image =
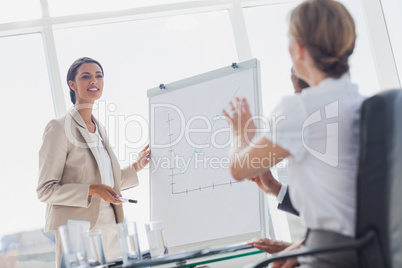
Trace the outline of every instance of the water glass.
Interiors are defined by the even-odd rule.
[[[106,258],[104,252],[103,244],[102,239],[102,232],[99,228],[95,230],[89,231],[85,233],[84,240],[84,245],[86,249],[87,254],[88,262],[91,266],[103,267],[107,267]]]
[[[149,245],[150,254],[152,258],[155,258],[160,257],[168,253],[168,249],[166,241],[164,237],[164,230],[163,225],[161,221],[154,221],[149,223],[145,224],[146,231]]]
[[[123,262],[124,265],[128,265],[129,261],[136,261],[142,259],[137,230],[136,222],[124,222],[116,225],[117,230],[118,234],[120,247],[122,252]]]
[[[64,267],[69,268],[87,267],[87,262],[85,256],[82,252],[78,252],[74,246],[72,235],[67,225],[62,225],[64,226],[59,226],[58,229],[62,245],[63,251],[63,253]]]
[[[71,246],[74,252],[75,252],[80,263],[87,263],[86,248],[85,250],[84,243],[84,237],[85,233],[89,231],[90,227],[90,222],[88,221],[70,220],[68,220],[67,225],[69,231],[69,235]]]

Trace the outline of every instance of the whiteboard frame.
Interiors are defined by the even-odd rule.
[[[161,86],[147,90],[147,94],[149,102],[149,115],[151,115],[151,98],[163,94],[169,93],[173,91],[188,87],[225,76],[244,71],[248,69],[253,69],[254,82],[254,96],[256,115],[263,115],[261,96],[261,88],[260,65],[259,59],[253,59],[238,63],[234,63],[230,66],[225,67],[211,71],[198,75],[177,81]],[[264,194],[260,189],[259,193],[260,223],[261,228],[259,232],[252,232],[216,239],[209,240],[173,247],[169,247],[169,252],[176,252],[190,249],[210,247],[213,246],[223,246],[246,241],[256,237],[274,237],[274,233],[268,232],[269,228],[269,208]],[[152,180],[150,179],[149,195],[150,197],[150,215],[152,215],[151,207],[152,208],[151,188]],[[260,129],[260,122],[255,122],[257,129]],[[149,129],[149,139],[151,139],[151,126]],[[151,178],[152,167],[149,170],[149,177]],[[152,124],[152,119],[150,116],[149,121],[150,127]]]

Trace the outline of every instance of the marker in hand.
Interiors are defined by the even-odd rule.
[[[117,200],[125,203],[127,202],[132,203],[138,203],[138,201],[136,200],[126,198],[122,197],[118,197],[120,198],[117,198]]]

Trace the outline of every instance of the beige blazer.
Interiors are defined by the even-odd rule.
[[[45,231],[56,230],[59,226],[67,224],[68,219],[89,221],[92,228],[96,223],[98,217],[101,198],[97,195],[89,197],[89,185],[102,183],[98,166],[99,158],[95,144],[91,138],[84,122],[77,109],[73,107],[66,115],[50,121],[46,127],[43,137],[43,142],[39,154],[39,178],[37,190],[37,194],[40,201],[47,203]],[[109,145],[109,141],[102,126],[93,118],[99,128],[100,134],[105,142],[105,146],[111,160],[114,178],[114,189],[119,195],[121,191],[138,185],[137,173],[131,164],[128,168],[121,169],[117,159]],[[116,222],[120,224],[124,219],[122,205],[113,206]]]

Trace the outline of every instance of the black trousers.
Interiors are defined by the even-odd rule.
[[[347,251],[340,251],[333,253],[326,253],[309,256],[301,257],[298,258],[301,268],[357,268],[357,253],[351,249]],[[303,244],[303,247],[312,248],[320,248],[334,245],[335,243],[351,241],[353,238],[334,232],[322,230],[308,230],[305,241]]]

